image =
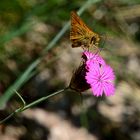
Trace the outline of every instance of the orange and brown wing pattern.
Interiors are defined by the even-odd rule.
[[[71,28],[70,35],[70,39],[72,42],[72,47],[81,47],[79,46],[83,45],[84,42],[83,41],[85,40],[86,36],[88,36],[89,33],[92,34],[92,32],[85,24],[82,20],[76,13],[77,12],[72,11],[71,14]]]
[[[78,47],[89,48],[90,44],[94,44],[95,46],[95,44],[99,39],[100,41],[99,35],[95,33],[90,29],[89,29],[79,16],[78,16],[76,12],[72,11],[71,14],[71,24],[70,39],[72,42],[72,47]]]

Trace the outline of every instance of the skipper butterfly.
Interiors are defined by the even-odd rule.
[[[72,11],[71,14],[71,24],[70,39],[72,42],[72,46],[73,48],[77,47],[81,47],[85,50],[86,49],[92,49],[90,48],[92,47],[97,49],[98,47],[98,46],[101,36],[94,32],[88,27],[87,26],[77,14],[76,12]]]

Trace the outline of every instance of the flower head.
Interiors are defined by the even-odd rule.
[[[86,73],[86,77],[85,77],[87,81],[88,84],[90,84],[93,94],[93,95],[98,96],[102,96],[103,94],[103,93],[107,96],[113,95],[115,91],[115,87],[113,82],[115,78],[115,76],[112,68],[108,65],[103,65],[95,64],[91,62],[89,68],[88,67],[88,72]]]
[[[115,91],[115,87],[113,81],[114,83],[115,76],[113,70],[110,66],[106,64],[103,58],[97,54],[86,51],[85,51],[82,56],[83,60],[82,65],[77,69],[73,75],[69,86],[70,88],[79,92],[82,92],[90,88],[92,89],[93,95],[97,96],[102,96],[103,94],[103,93],[107,96],[113,95]]]
[[[83,52],[82,58],[86,61],[87,68],[88,67],[90,67],[90,64],[94,64],[92,63],[96,64],[105,65],[105,61],[104,60],[101,56],[96,53],[92,53],[88,51],[87,51]]]

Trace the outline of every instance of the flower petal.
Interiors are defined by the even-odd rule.
[[[114,95],[115,89],[114,85],[111,83],[109,83],[105,82],[104,85],[104,92],[106,96]]]
[[[98,96],[96,97],[101,96],[102,96],[103,92],[103,88],[101,83],[97,82],[99,83],[97,83],[93,85],[92,84],[92,89],[93,95]]]

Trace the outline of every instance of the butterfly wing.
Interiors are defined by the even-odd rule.
[[[89,39],[94,35],[94,32],[88,28],[84,22],[82,20],[76,13],[77,12],[72,11],[71,14],[71,28],[70,35],[70,39],[72,42],[72,47],[79,47],[83,45],[85,46],[88,41],[89,43]],[[88,44],[87,45],[88,47]]]

